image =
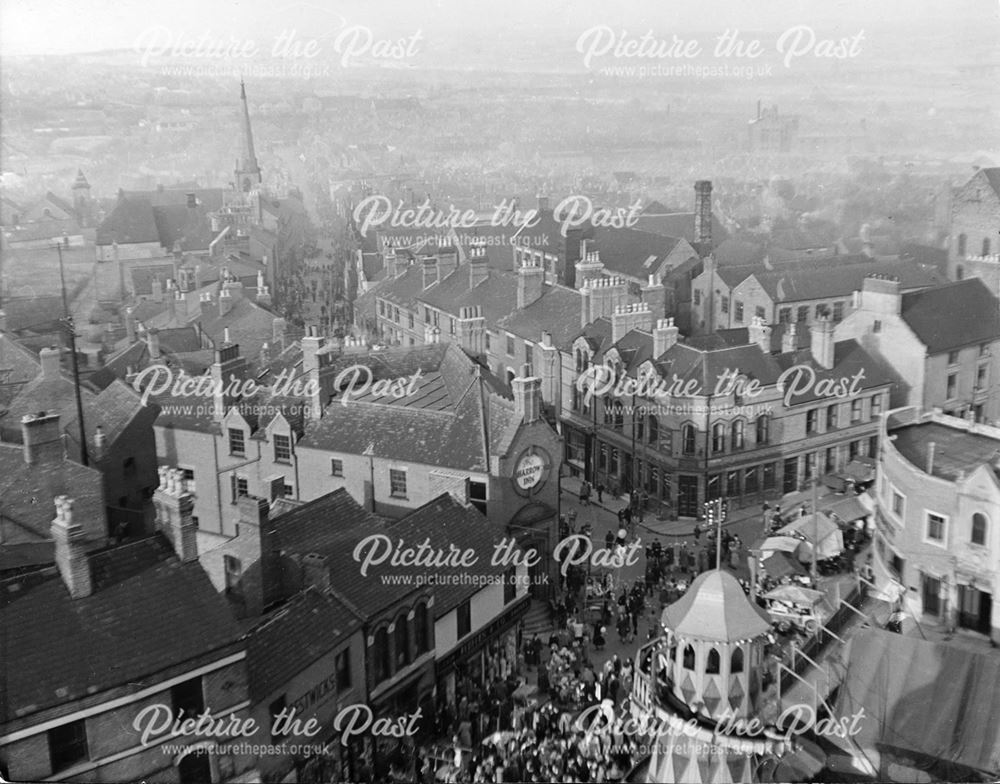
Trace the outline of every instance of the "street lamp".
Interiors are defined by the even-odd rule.
[[[725,521],[728,515],[728,499],[719,498],[704,502],[705,516],[707,526],[716,525],[716,569],[721,569],[721,543],[722,545],[721,533],[722,525]]]

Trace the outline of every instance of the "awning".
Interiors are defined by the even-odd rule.
[[[822,509],[822,511],[835,516],[841,521],[845,523],[850,523],[867,516],[871,513],[860,500],[861,496],[849,496],[838,501]]]
[[[787,553],[774,551],[769,557],[765,559],[763,567],[768,575],[777,579],[798,575],[803,575],[808,574],[798,559]]]
[[[778,531],[782,535],[789,535],[796,534],[802,536],[809,546],[808,552],[804,553],[806,560],[811,560],[811,550],[815,549],[820,560],[834,557],[840,554],[844,548],[842,532],[835,522],[822,512],[817,515],[809,515],[798,518]]]
[[[791,536],[777,536],[766,538],[759,549],[762,551],[795,552],[802,543],[801,539]]]
[[[844,469],[842,473],[857,482],[869,482],[874,480],[875,476],[875,463],[871,459],[865,458],[854,458]]]

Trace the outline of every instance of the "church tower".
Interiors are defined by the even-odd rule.
[[[73,205],[82,226],[90,226],[92,215],[91,186],[82,171],[82,169],[78,169],[78,174],[72,186],[72,191]]]
[[[262,181],[260,168],[256,156],[244,82],[241,78],[241,142],[240,157],[237,162],[235,173],[235,184],[237,190],[246,193],[259,189]]]

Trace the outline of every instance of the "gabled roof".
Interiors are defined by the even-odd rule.
[[[145,408],[138,393],[120,379],[115,379],[95,397],[92,404],[84,408],[84,422],[89,448],[93,451],[96,428],[100,426],[109,446],[113,444]],[[79,444],[79,430],[77,417],[73,416],[63,425],[63,430],[74,444]],[[158,412],[158,407],[151,403],[154,414]]]
[[[631,228],[596,228],[594,232],[593,242],[600,253],[600,259],[606,269],[645,282],[659,267],[680,242],[678,238]]]
[[[240,346],[242,355],[253,361],[258,357],[264,343],[269,343],[272,337],[275,314],[244,296],[236,299],[228,313],[219,316],[218,306],[202,309],[199,325],[202,331],[209,336],[216,345],[221,345],[227,328],[230,332],[230,340]]]
[[[915,292],[903,293],[901,305],[901,317],[926,346],[929,354],[936,354],[976,343],[990,342],[1000,339],[1000,303],[979,278],[968,278],[963,280]]]
[[[76,412],[75,382],[61,373],[56,378],[46,379],[41,372],[33,379],[22,386],[3,417],[3,427],[20,429],[21,418],[28,414],[34,415],[42,411],[52,414],[59,413],[62,422],[68,421]],[[94,405],[95,393],[81,383],[81,396],[85,406]]]
[[[326,557],[333,583],[333,596],[347,603],[347,607],[366,620],[386,607],[418,590],[415,583],[408,584],[382,580],[380,575],[399,569],[383,564],[369,571],[367,580],[360,577],[360,563],[353,557],[354,548],[363,538],[380,533],[392,536],[383,520],[365,510],[342,488],[275,517],[272,521],[283,550],[303,556],[313,552]]]
[[[390,535],[408,542],[422,542],[428,539],[431,547],[447,551],[453,546],[460,551],[471,550],[479,556],[475,564],[468,568],[441,567],[439,571],[477,575],[481,578],[501,575],[507,570],[505,566],[491,564],[495,545],[505,537],[504,528],[492,523],[474,508],[464,506],[448,494],[443,494],[405,516],[388,524]],[[487,579],[480,579],[477,584],[471,581],[465,584],[444,582],[435,586],[434,618],[441,618],[464,601],[479,592]]]
[[[360,619],[334,597],[311,587],[298,594],[281,607],[271,613],[245,635],[250,695],[252,701],[261,702],[315,662],[348,639],[361,625]]]
[[[840,264],[805,270],[786,269],[755,273],[756,279],[775,302],[787,302],[849,296],[855,291],[862,291],[865,277],[872,274],[888,275],[899,278],[901,290],[916,289],[931,286],[941,281],[938,275],[910,262],[872,262],[846,265]]]
[[[183,564],[176,558],[168,542],[159,535],[89,556],[95,590],[90,597],[72,599],[55,569],[7,581],[0,592],[0,626],[3,630],[4,691],[0,697],[0,721],[4,722],[112,688],[155,683],[160,672],[213,652],[221,653],[239,640],[240,632],[223,597],[217,593],[198,562]],[[9,588],[15,580],[19,590]]]
[[[996,167],[989,167],[980,170],[983,174],[991,188],[1000,196],[1000,168]]]
[[[97,228],[96,237],[96,244],[100,246],[116,243],[123,244],[160,242],[160,237],[151,202],[147,199],[135,197],[120,198],[112,211]]]
[[[29,382],[38,376],[41,371],[40,363],[37,356],[19,343],[6,333],[0,333],[0,406],[6,407],[18,394],[23,383]]]
[[[751,602],[734,576],[720,568],[699,574],[686,593],[676,602],[663,610],[661,624],[679,637],[728,642],[752,638],[771,632],[771,619],[764,609]]]
[[[562,286],[544,286],[542,297],[522,309],[515,310],[496,322],[496,327],[530,341],[540,343],[544,332],[551,333],[553,345],[560,348],[568,346],[579,332],[579,322],[582,304],[579,292]]]

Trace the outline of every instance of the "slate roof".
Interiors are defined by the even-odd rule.
[[[606,269],[643,281],[648,280],[649,275],[655,272],[680,241],[675,237],[629,228],[596,228],[594,232],[593,244],[600,253],[600,259]]]
[[[694,212],[674,212],[665,214],[652,214],[644,213],[639,215],[633,228],[670,237],[682,238],[693,244],[697,242],[695,231]],[[728,238],[728,232],[713,213],[712,220],[712,245],[716,246]]]
[[[241,635],[224,598],[217,593],[198,562],[181,564],[167,541],[159,535],[92,555],[89,562],[96,589],[90,597],[72,599],[55,569],[14,579],[21,589],[12,589],[12,581],[5,581],[0,597],[0,622],[5,688],[0,695],[0,721],[6,721],[115,687],[154,682],[159,672],[213,652],[231,651]]]
[[[901,455],[920,471],[926,471],[929,444],[934,443],[933,475],[951,481],[956,481],[961,473],[967,475],[983,464],[992,466],[1000,478],[1000,440],[988,436],[933,422],[924,422],[893,429],[894,445]]]
[[[996,167],[990,167],[981,169],[990,187],[1000,196],[1000,168]]]
[[[333,586],[333,595],[346,603],[348,608],[365,620],[378,613],[388,606],[418,590],[416,585],[383,581],[379,575],[397,571],[397,567],[391,567],[387,564],[372,568],[365,579],[360,577],[360,565],[353,557],[354,547],[365,537],[378,533],[392,535],[382,519],[366,511],[349,494],[345,488],[341,488],[276,517],[272,521],[284,551],[304,555],[315,553],[327,557]]]
[[[171,260],[167,259],[166,263],[154,266],[132,267],[129,271],[136,294],[142,296],[151,296],[154,277],[158,277],[164,299],[172,293],[167,291],[167,281],[174,278],[174,266]],[[165,302],[153,304],[161,304],[166,307]]]
[[[127,384],[119,379],[115,379],[97,395],[91,405],[85,406],[84,413],[84,422],[89,448],[94,450],[94,441],[97,425],[101,426],[109,446],[114,443],[145,408],[138,393]],[[79,429],[77,419],[74,415],[63,425],[63,430],[74,444],[79,444]],[[150,405],[156,406],[151,400]]]
[[[478,592],[489,577],[503,575],[508,567],[491,564],[494,547],[506,536],[504,527],[492,523],[474,508],[466,508],[449,494],[443,494],[398,520],[388,522],[392,537],[401,537],[405,542],[417,543],[429,540],[431,547],[447,551],[452,545],[460,551],[473,550],[479,557],[472,566],[463,568],[441,567],[440,571],[447,574],[460,572],[480,576],[480,584],[441,584],[434,587],[435,602],[434,609],[435,619],[440,618]]]
[[[41,373],[40,363],[36,355],[20,344],[9,335],[4,333],[0,333],[0,406],[6,407],[16,396],[20,390],[22,382],[29,382]]]
[[[521,424],[514,414],[513,403],[499,395],[500,383],[453,344],[447,343],[400,351],[378,352],[368,355],[348,354],[337,358],[344,366],[361,362],[373,368],[373,376],[398,378],[411,375],[419,367],[423,375],[416,385],[416,394],[401,398],[389,397],[378,399],[372,397],[350,400],[346,405],[336,399],[326,408],[321,419],[309,422],[299,447],[357,454],[370,450],[376,456],[457,469],[487,471],[489,456],[502,450]]]
[[[938,275],[910,262],[873,262],[869,263],[825,266],[821,268],[804,270],[785,269],[768,272],[755,273],[757,280],[773,300],[780,302],[787,302],[849,296],[855,291],[862,290],[865,277],[874,273],[899,277],[901,290],[929,287],[941,281]]]
[[[159,242],[160,237],[151,202],[147,199],[128,196],[119,199],[113,210],[97,228],[96,241],[97,246],[110,245],[114,243],[125,244]]]
[[[275,314],[244,296],[237,299],[228,313],[219,316],[218,307],[214,305],[210,308],[203,308],[199,324],[202,331],[210,337],[216,346],[221,345],[227,327],[230,332],[230,340],[240,346],[242,355],[253,361],[259,356],[262,345],[271,341]]]
[[[97,535],[106,531],[102,476],[99,471],[68,459],[29,465],[25,462],[22,445],[5,443],[0,445],[0,517],[22,529],[27,535],[27,540],[48,539],[52,520],[54,515],[52,500],[59,495],[66,495],[74,499],[76,511],[81,514],[81,523],[88,532]]]
[[[551,333],[553,345],[560,348],[565,347],[572,343],[579,331],[579,323],[582,305],[579,292],[559,285],[545,287],[540,298],[526,307],[512,312],[495,322],[496,327],[530,341],[540,343],[544,332]]]
[[[260,702],[279,690],[293,678],[344,641],[362,625],[360,619],[333,597],[311,587],[298,594],[277,610],[271,613],[245,635],[251,701]]]
[[[470,288],[469,262],[461,263],[449,276],[424,290],[422,263],[412,264],[398,279],[386,280],[378,289],[376,295],[390,301],[414,309],[416,303],[425,303],[457,317],[461,307],[479,305],[488,324],[495,324],[499,319],[515,310],[517,303],[517,277],[515,273],[492,269],[488,269],[488,276],[474,288]]]
[[[26,414],[33,415],[43,411],[53,414],[58,413],[62,422],[68,421],[76,412],[75,386],[73,381],[60,373],[56,378],[46,379],[40,372],[34,379],[21,386],[17,396],[11,402],[3,419],[3,425],[5,429],[13,428],[19,432],[21,419]],[[95,393],[81,383],[81,395],[84,406],[93,405]]]
[[[916,292],[903,293],[901,305],[901,317],[926,346],[929,354],[936,354],[976,343],[991,342],[1000,339],[1000,303],[979,278],[970,278]]]

